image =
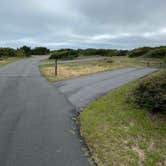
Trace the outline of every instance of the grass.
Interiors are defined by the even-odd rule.
[[[138,58],[120,57],[113,57],[109,58],[105,58],[101,60],[98,61],[80,62],[71,63],[61,64],[58,65],[58,76],[55,76],[54,73],[54,65],[52,64],[46,64],[40,65],[40,69],[42,74],[50,81],[57,81],[72,78],[85,75],[111,70],[113,70],[127,67],[131,67],[135,66],[139,67],[144,65],[145,64],[141,62],[148,60],[145,58]],[[162,60],[154,58],[156,59],[150,59],[150,60],[155,62],[158,61],[160,62]]]
[[[135,86],[138,83],[135,81],[119,88],[98,99],[87,106],[84,111],[80,114],[81,132],[92,154],[92,158],[97,162],[99,166],[122,166],[126,165],[137,166],[142,166],[140,165],[149,166],[166,165],[166,115],[157,114],[153,114],[143,109],[138,108],[134,105],[127,103],[128,93],[129,89]]]
[[[51,64],[40,65],[40,69],[42,74],[50,81],[57,81],[71,78],[81,76],[105,71],[118,69],[128,67],[135,66],[139,66],[143,65],[143,63],[139,63],[138,60],[138,59],[134,58],[122,57],[114,57],[110,58],[106,58],[102,60],[98,61],[83,62],[79,62],[63,64],[59,64],[58,67],[58,76],[55,76],[54,73],[54,66],[55,65]],[[141,59],[139,59],[139,61],[141,61]]]
[[[0,66],[1,66],[15,62],[19,60],[21,60],[26,58],[28,57],[9,57],[11,58],[6,58],[2,60],[0,60]]]
[[[94,56],[96,55],[89,56],[85,56],[81,55],[73,59],[76,60],[81,60],[95,58],[95,59],[98,58],[102,58],[103,57],[104,59],[104,56]],[[54,59],[48,59],[50,58],[41,60],[41,62],[54,62]],[[60,60],[63,61],[67,61],[65,60]]]
[[[59,64],[58,67],[58,76],[55,76],[54,73],[54,65],[46,64],[48,65],[41,65],[40,68],[41,71],[46,78],[50,81],[55,81],[67,79],[80,76],[86,75],[99,72],[110,70],[114,70],[119,68],[123,68],[129,66],[125,63],[122,63],[103,60],[99,60],[101,61],[80,62],[63,64]]]

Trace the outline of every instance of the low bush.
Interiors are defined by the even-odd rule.
[[[147,53],[153,49],[150,47],[140,47],[142,48],[137,48],[130,51],[129,51],[128,55],[130,56],[128,57],[137,57],[145,55]]]
[[[25,57],[26,56],[23,50],[21,49],[17,49],[16,51],[16,55],[19,57]]]
[[[87,49],[81,49],[77,50],[79,53],[79,55],[88,56],[93,56],[91,55],[100,56],[126,56],[128,52],[127,50],[123,50],[111,49],[99,49],[89,48]]]
[[[76,50],[68,49],[64,49],[66,50],[62,50],[54,51],[51,55],[49,59],[55,59],[55,57],[60,56],[59,60],[60,59],[67,60],[71,60],[77,57],[78,57],[78,52]]]
[[[27,46],[24,46],[20,48],[21,49],[18,49],[22,51],[24,55],[28,57],[31,56],[32,52],[31,47]]]
[[[1,58],[12,57],[16,56],[16,51],[14,49],[10,48],[0,48],[0,56]]]
[[[131,90],[131,96],[129,100],[130,102],[134,102],[135,103],[140,107],[146,108],[151,111],[155,111],[157,112],[162,111],[166,112],[166,71],[164,71],[159,73],[158,73],[143,79],[140,82],[135,88]]]
[[[37,48],[32,49],[31,53],[32,51],[32,55],[45,55],[49,53],[51,51],[45,47],[35,47]]]
[[[104,62],[109,63],[113,63],[114,61],[112,59],[108,58],[104,58]]]
[[[152,58],[162,58],[166,57],[166,48],[159,48],[152,50],[145,54],[145,57]]]
[[[120,50],[118,51],[116,56],[127,56],[128,54],[128,50]]]

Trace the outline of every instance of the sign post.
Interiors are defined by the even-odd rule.
[[[55,59],[55,75],[56,77],[58,73],[57,70],[57,59]]]

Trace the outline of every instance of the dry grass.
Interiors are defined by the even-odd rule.
[[[131,64],[121,61],[113,61],[109,59],[110,60],[106,59],[104,60],[93,62],[82,62],[63,64],[59,64],[58,67],[58,76],[55,76],[54,73],[54,65],[41,65],[40,68],[43,75],[50,81],[55,81],[67,79],[76,77],[86,75],[95,73],[100,72],[122,68],[129,66],[131,66]]]
[[[132,58],[126,57],[122,56],[124,57],[114,57],[106,58],[102,60],[85,62],[77,62],[73,63],[59,64],[58,67],[58,76],[55,76],[54,73],[54,65],[49,64],[40,66],[41,73],[50,81],[57,81],[72,78],[85,75],[111,70],[119,69],[121,68],[137,66],[137,67],[144,66],[144,62],[143,64],[142,61],[147,61],[147,59],[145,58]],[[153,58],[149,59],[152,61],[157,61],[155,60],[161,61],[160,59],[151,59]]]
[[[0,66],[1,66],[12,63],[12,62],[16,62],[16,61],[28,58],[30,57],[8,57],[10,58],[0,59]]]
[[[0,65],[2,65],[6,64],[6,60],[0,60]]]

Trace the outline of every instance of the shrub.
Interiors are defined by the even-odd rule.
[[[137,104],[138,106],[146,108],[149,110],[154,111],[165,111],[166,113],[166,71],[164,71],[159,73],[158,73],[143,79],[144,80],[141,80],[139,84],[133,89],[131,91],[132,96],[130,100],[131,101]]]
[[[112,59],[108,58],[104,58],[104,61],[107,63],[113,63],[114,61]]]
[[[65,51],[58,52],[57,50],[57,52],[53,52],[49,58],[49,59],[63,59],[63,56],[67,54],[66,53]],[[57,57],[58,57],[59,58],[57,58]]]
[[[55,51],[52,53],[49,59],[55,59],[55,57],[58,57],[56,56],[61,57],[59,59],[67,60],[71,60],[77,57],[78,57],[78,51],[70,49],[60,49],[62,50]]]
[[[128,54],[128,50],[120,50],[118,51],[116,56],[127,56]]]
[[[123,50],[109,49],[99,49],[90,48],[83,50],[84,49],[79,49],[78,51],[80,55],[86,56],[90,56],[94,55],[99,56],[123,56],[127,55],[128,50],[127,52],[127,50]]]
[[[152,58],[162,58],[166,57],[166,48],[159,48],[152,50],[145,54],[145,57]]]
[[[0,57],[3,57],[1,58],[6,57],[12,57],[16,56],[16,51],[14,49],[10,48],[0,48]]]
[[[19,57],[24,57],[25,55],[24,51],[21,49],[17,49],[16,51],[16,55]]]
[[[153,49],[150,47],[143,47],[141,48],[137,48],[130,51],[129,51],[128,55],[130,56],[128,57],[136,57],[144,55]]]
[[[45,47],[37,47],[33,49],[32,50],[32,55],[45,55],[49,53],[51,51]]]
[[[30,56],[32,52],[30,47],[26,46],[24,46],[19,49],[22,50],[24,52],[25,56]]]

